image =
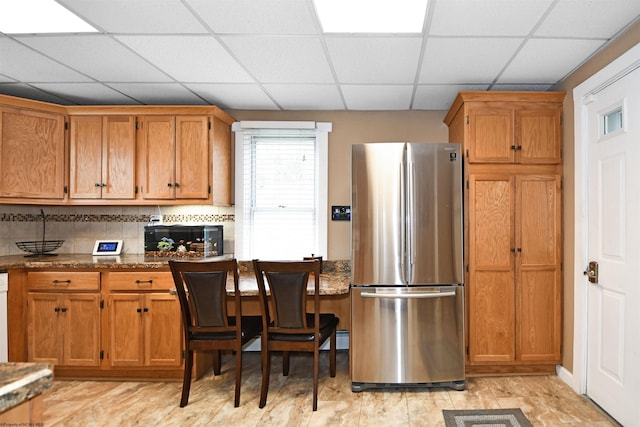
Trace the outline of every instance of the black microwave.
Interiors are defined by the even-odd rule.
[[[201,257],[218,256],[224,254],[223,245],[223,225],[149,225],[144,227],[144,235],[145,255],[168,257]]]

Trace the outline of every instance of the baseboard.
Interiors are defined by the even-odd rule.
[[[336,336],[336,350],[349,350],[349,332],[346,330],[338,330]],[[243,351],[259,352],[261,348],[260,336],[251,341],[244,347]],[[329,341],[326,341],[320,348],[320,350],[329,350]]]

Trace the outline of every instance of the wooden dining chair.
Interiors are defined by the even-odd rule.
[[[266,261],[252,260],[258,286],[263,329],[261,341],[262,383],[259,407],[263,408],[266,404],[269,382],[271,351],[283,351],[283,375],[289,375],[289,352],[312,352],[314,357],[313,362],[313,411],[317,410],[318,381],[319,371],[319,347],[330,338],[330,377],[336,377],[336,331],[339,320],[333,313],[320,313],[320,260],[304,261]],[[313,275],[312,311],[307,312],[309,275]]]
[[[211,351],[214,355],[213,371],[215,375],[219,375],[221,370],[221,350],[235,350],[235,391],[234,406],[239,407],[242,363],[242,346],[260,333],[262,329],[261,316],[242,316],[238,267],[236,259],[218,261],[186,261],[170,260],[169,262],[181,307],[186,353],[184,368],[183,385],[180,407],[186,406],[188,402],[193,365],[194,351]],[[230,274],[233,278],[234,291],[233,298],[227,295],[227,279]],[[234,314],[228,316],[227,303],[230,298],[233,302]]]

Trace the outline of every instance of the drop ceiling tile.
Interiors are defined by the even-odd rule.
[[[524,36],[530,33],[539,20],[554,1],[551,0],[442,0],[436,0],[432,19],[428,34],[433,35],[472,36]]]
[[[218,0],[214,1],[206,0],[185,0],[193,9],[209,26],[215,32],[219,34],[275,34],[284,35],[319,34],[309,1],[291,0]]]
[[[413,89],[413,85],[340,85],[347,105],[347,109],[352,110],[409,110]]]
[[[148,33],[207,33],[208,31],[198,20],[183,4],[180,0],[90,0],[57,0],[63,5],[92,24],[110,33],[127,33],[131,34]]]
[[[278,107],[257,84],[187,84],[185,85],[210,103],[224,109],[268,110],[276,110]]]
[[[640,0],[559,0],[535,33],[535,36],[556,37],[601,38],[610,38],[640,15]]]
[[[29,85],[20,83],[15,84],[11,83],[6,83],[0,84],[0,94],[13,96],[35,100],[63,105],[69,105],[73,104],[70,100],[65,98],[56,96]]]
[[[316,85],[294,84],[268,84],[264,85],[265,89],[275,100],[280,107],[285,110],[341,110],[345,108],[338,89],[335,85]]]
[[[524,40],[520,38],[430,38],[427,42],[421,70],[419,77],[419,83],[438,84],[489,83],[493,82],[508,62],[515,54]]]
[[[176,83],[113,83],[108,86],[144,104],[152,105],[163,104],[185,105],[192,104],[197,105],[206,104],[205,101],[183,86]]]
[[[118,36],[117,39],[170,75],[181,82],[217,83],[222,82],[253,82],[253,80],[247,73],[228,53],[213,36]]]
[[[328,37],[326,41],[330,57],[340,84],[366,83],[391,84],[412,84],[415,80],[422,42],[422,37]]]
[[[8,38],[0,38],[0,58],[11,58],[11,60],[0,60],[0,73],[22,82],[51,82],[55,81],[68,82],[76,82],[91,81],[91,79],[39,53],[28,47]]]
[[[266,83],[334,83],[332,75],[319,39],[315,37],[261,37],[223,36],[221,41],[228,46],[232,53],[247,70],[261,82]]]
[[[518,54],[505,70],[496,83],[515,83],[519,84],[536,83],[555,83],[564,77],[588,57],[604,43],[597,40],[550,39],[531,39],[526,43]]]
[[[418,85],[416,91],[412,107],[412,109],[423,110],[448,110],[451,106],[459,91],[483,91],[488,89],[489,85]]]
[[[34,84],[35,87],[55,95],[68,99],[77,104],[82,105],[98,105],[102,104],[107,105],[117,104],[130,105],[138,104],[140,103],[99,83],[43,83],[41,84]]]
[[[77,35],[67,36],[15,37],[16,39],[52,58],[67,65],[76,70],[100,81],[113,82],[153,82],[170,81],[169,77],[165,75],[140,57],[110,37],[103,35]]]

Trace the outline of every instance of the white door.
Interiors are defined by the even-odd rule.
[[[598,283],[588,283],[587,334],[587,395],[623,425],[638,425],[640,418],[640,277],[638,273],[640,269],[640,92],[640,68],[632,72],[594,95],[587,107],[588,121],[587,153],[588,163],[588,259],[598,263]]]

